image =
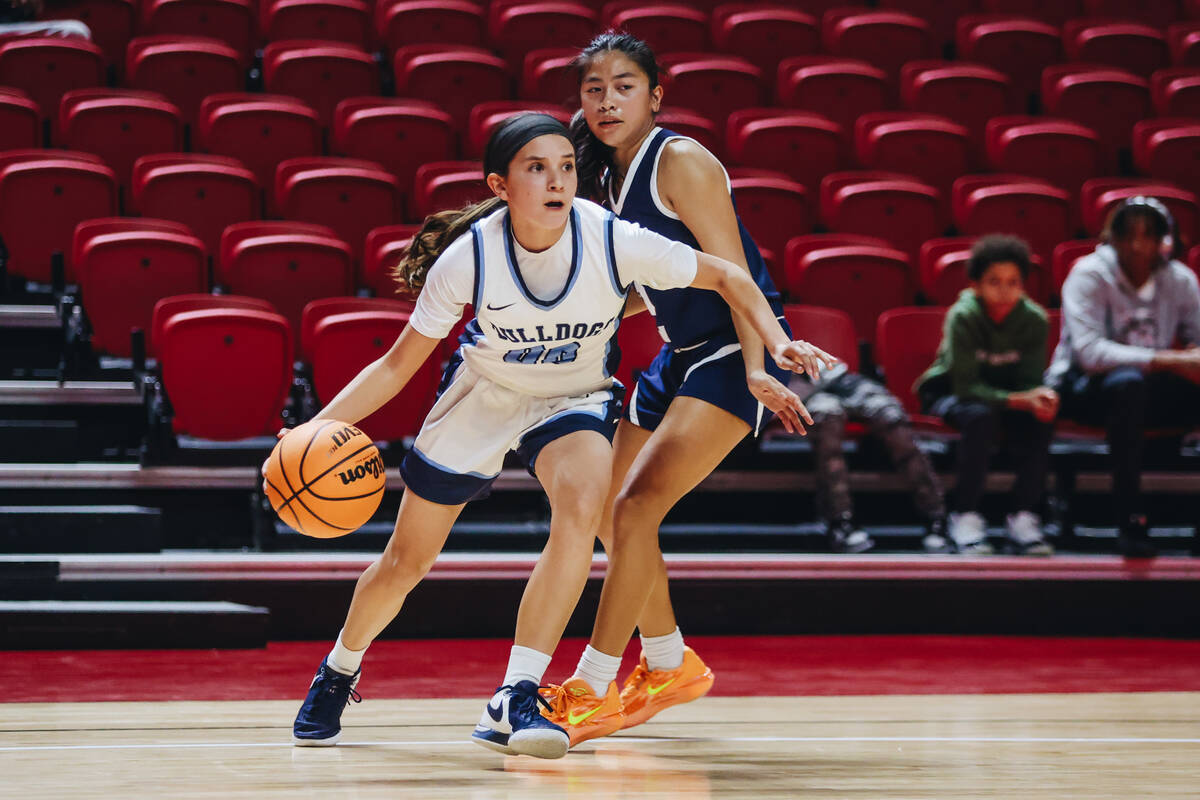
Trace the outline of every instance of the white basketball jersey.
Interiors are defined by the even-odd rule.
[[[473,370],[503,386],[535,396],[547,397],[580,395],[610,387],[619,355],[615,339],[629,286],[622,286],[613,253],[613,215],[596,204],[575,200],[565,234],[571,237],[569,276],[558,296],[544,301],[530,291],[520,271],[507,207],[473,224],[470,234],[475,260],[474,321],[466,328],[469,341],[460,348],[464,361]]]

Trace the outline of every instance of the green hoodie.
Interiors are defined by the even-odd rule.
[[[1046,362],[1048,325],[1045,310],[1024,296],[1005,319],[996,325],[988,316],[983,303],[971,289],[965,289],[948,311],[944,322],[943,335],[934,364],[918,379],[914,388],[919,394],[942,396],[951,394],[961,398],[973,398],[997,405],[1007,404],[1009,393],[1028,390],[1041,385]]]

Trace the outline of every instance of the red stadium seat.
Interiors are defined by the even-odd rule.
[[[376,163],[362,160],[315,157],[288,160],[280,163],[276,170],[275,191],[278,208],[284,218],[329,225],[340,238],[351,245],[356,262],[360,261],[362,244],[368,231],[378,226],[398,222],[402,213],[401,197],[398,180]]]
[[[1200,279],[1200,244],[1191,248],[1187,254],[1187,265]]]
[[[80,262],[84,245],[93,237],[114,233],[137,232],[157,232],[172,233],[188,236],[193,236],[191,229],[183,223],[147,217],[102,217],[83,221],[77,224],[73,232],[71,250],[71,262],[76,264]]]
[[[972,138],[973,149],[976,154],[982,154],[983,133],[988,119],[1007,110],[1014,110],[1012,83],[1004,73],[983,65],[941,61],[915,61],[904,65],[901,70],[900,92],[903,105],[914,111],[940,115],[966,127]]]
[[[137,27],[137,4],[132,0],[68,0],[67,2],[55,3],[43,8],[37,18],[48,20],[78,20],[87,25],[93,43],[100,47],[108,64],[116,68],[117,76],[121,77],[126,47]]]
[[[579,87],[571,65],[579,51],[573,48],[551,47],[529,51],[524,57],[519,96],[524,100],[557,103],[573,108],[579,106]]]
[[[1099,239],[1083,239],[1063,242],[1055,247],[1052,255],[1051,286],[1051,296],[1056,304],[1061,301],[1061,289],[1068,273],[1078,259],[1093,252],[1099,243]],[[1057,335],[1057,331],[1052,330],[1052,335]]]
[[[423,163],[452,159],[457,152],[453,122],[448,114],[428,101],[389,98],[365,97],[343,100],[335,110],[332,131],[332,150],[335,155],[370,160],[380,164],[397,177],[406,204],[411,204],[411,187],[417,168]]]
[[[215,267],[217,271],[216,283],[221,284],[220,265],[230,263],[233,256],[233,249],[242,241],[249,238],[268,236],[298,235],[337,240],[337,235],[332,228],[321,224],[292,221],[266,220],[237,223],[228,226],[222,235],[219,251],[213,254]]]
[[[883,311],[898,306],[911,305],[915,300],[910,261],[906,254],[893,248],[868,245],[844,245],[806,251],[796,245],[805,237],[797,237],[789,242],[785,256],[788,295],[795,301],[845,310],[852,317],[858,334],[871,342],[874,335],[873,323]]]
[[[376,32],[386,51],[391,54],[401,47],[432,42],[478,47],[483,45],[485,36],[485,19],[483,10],[479,5],[468,0],[409,0],[396,3],[376,2]]]
[[[42,114],[36,103],[24,91],[14,88],[0,87],[0,151],[33,148],[39,147],[42,141]]]
[[[253,172],[265,191],[272,186],[277,165],[284,160],[304,156],[315,156],[321,152],[321,133],[319,120],[315,111],[294,98],[268,95],[233,93],[209,96],[201,105],[196,142],[200,151],[237,158]],[[268,208],[274,208],[273,192],[267,191]]]
[[[282,426],[281,414],[292,383],[292,339],[286,319],[279,314],[243,308],[227,308],[190,311],[172,315],[164,325],[160,358],[163,384],[174,412],[173,427],[176,433],[216,440],[233,440],[272,435]]]
[[[1116,173],[1120,151],[1129,147],[1133,124],[1151,114],[1151,107],[1148,81],[1132,73],[1115,68],[1076,64],[1062,64],[1045,68],[1042,81],[1042,99],[1048,113],[1073,120],[1093,129],[1101,138],[1104,172]]]
[[[720,159],[725,153],[722,135],[724,131],[719,131],[717,125],[709,118],[689,109],[663,106],[656,117],[657,125],[684,136],[694,139]]]
[[[178,107],[186,123],[195,126],[201,101],[208,95],[242,90],[245,84],[244,69],[240,54],[227,44],[209,39],[161,35],[138,37],[130,41],[126,55],[126,83],[130,88],[158,92]]]
[[[526,52],[550,43],[560,46],[584,47],[596,33],[598,16],[594,10],[575,2],[547,0],[513,5],[498,11],[494,25],[489,28],[489,37],[492,47],[506,60],[513,73],[519,71]]]
[[[371,16],[371,7],[361,0],[269,0],[261,0],[265,5],[264,33],[268,41],[279,41],[295,39],[309,39],[345,43],[366,49],[372,45]]]
[[[52,128],[57,129],[57,114],[62,96],[69,91],[81,88],[103,86],[105,82],[104,56],[96,44],[78,39],[54,38],[22,38],[0,43],[0,85],[23,90],[38,106],[51,123]]]
[[[1194,21],[1174,23],[1167,27],[1166,35],[1172,63],[1176,66],[1182,66],[1195,67],[1200,66],[1200,22]]]
[[[1086,18],[1066,21],[1063,28],[1064,50],[1066,58],[1071,61],[1095,63],[1119,68],[1147,78],[1155,71],[1168,65],[1169,59],[1165,35],[1156,28],[1136,22]]]
[[[1083,15],[1094,17],[1105,17],[1135,20],[1152,27],[1163,28],[1181,16],[1178,0],[1083,0]]]
[[[172,34],[188,36],[201,36],[220,40],[228,44],[243,57],[248,57],[253,50],[255,39],[254,4],[249,0],[142,0],[142,32],[149,34]]]
[[[815,193],[823,176],[846,166],[849,160],[849,145],[844,130],[835,122],[816,114],[778,109],[743,109],[730,115],[727,126],[727,155],[736,165],[781,171],[804,186],[810,193]]]
[[[1048,66],[1058,62],[1061,57],[1061,40],[1058,29],[1050,24],[1023,16],[1013,16],[1001,14],[978,14],[961,16],[957,22],[956,45],[958,58],[986,65],[1007,75],[1011,80],[1022,107],[1030,96],[1039,92],[1042,72]]]
[[[156,93],[90,88],[71,91],[64,95],[59,111],[59,129],[61,142],[69,148],[98,154],[114,170],[124,191],[128,194],[134,161],[145,154],[180,152],[183,146],[183,123],[178,108]]]
[[[376,297],[406,300],[407,296],[398,293],[398,285],[389,273],[407,250],[412,238],[419,230],[420,226],[408,224],[399,224],[378,227],[372,230],[366,236],[364,248],[362,276],[364,285],[373,290]]]
[[[970,170],[971,152],[968,130],[948,118],[914,112],[874,112],[858,117],[854,133],[858,162],[868,169],[887,170],[909,174],[934,187],[946,196],[955,178]]]
[[[201,239],[210,253],[217,253],[223,229],[230,224],[260,218],[262,205],[261,189],[252,173],[233,158],[195,154],[160,154],[140,157],[133,167],[132,190],[133,208],[145,215],[184,223]]]
[[[1151,77],[1150,82],[1152,101],[1156,112],[1159,116],[1172,117],[1200,117],[1200,67],[1173,67],[1156,71]]]
[[[189,235],[144,229],[142,230],[94,235],[86,239],[82,246],[78,271],[84,306],[93,331],[92,346],[96,351],[123,357],[131,356],[131,330],[151,331],[154,306],[160,299],[173,295],[205,292],[209,286],[207,254],[201,240]]]
[[[923,19],[902,12],[882,11],[853,7],[843,7],[826,12],[822,19],[822,38],[826,51],[837,56],[861,59],[881,69],[893,80],[898,76],[901,66],[908,61],[931,58],[936,55],[931,28]]]
[[[946,308],[895,308],[880,314],[876,325],[875,360],[883,372],[888,390],[903,403],[906,409],[922,427],[936,424],[933,419],[920,416],[920,404],[913,388],[915,381],[934,361],[942,336],[942,329]]]
[[[324,319],[338,314],[372,312],[409,314],[415,306],[415,302],[392,299],[346,296],[323,298],[309,302],[302,311],[299,341],[299,348],[296,354],[299,361],[311,363],[315,330]]]
[[[986,147],[989,165],[996,171],[1032,175],[1043,179],[1071,192],[1077,192],[1081,184],[1100,171],[1100,137],[1090,128],[1068,120],[1018,115],[995,117],[986,124]]]
[[[664,99],[671,104],[692,109],[713,120],[727,119],[730,114],[738,109],[761,106],[765,99],[762,72],[750,63],[735,56],[695,54],[679,54],[662,60],[667,69]]]
[[[966,236],[930,239],[921,246],[919,257],[920,288],[928,302],[942,307],[953,304],[962,290],[967,287],[969,281],[966,272],[967,263],[976,237]]]
[[[841,125],[847,130],[852,130],[857,117],[868,112],[890,108],[890,91],[886,73],[864,61],[819,55],[793,57],[780,62],[776,75],[776,103],[781,106],[792,107],[823,114]]]
[[[746,175],[736,170],[731,177],[731,185],[738,215],[756,243],[781,256],[789,238],[810,232],[813,226],[813,214],[808,192],[804,186],[792,180],[782,173]]]
[[[330,124],[335,106],[342,100],[352,97],[376,95],[380,94],[380,81],[378,69],[372,57],[363,50],[345,44],[307,40],[274,41],[265,48],[263,58],[263,76],[266,91],[298,97],[314,109],[324,125]]]
[[[1022,16],[1040,20],[1059,27],[1069,19],[1081,16],[1083,12],[1080,0],[1056,0],[1050,3],[1042,2],[1042,0],[979,0],[980,10],[987,13],[1002,14],[1012,16]]]
[[[1141,174],[1175,183],[1195,193],[1200,193],[1200,164],[1196,161],[1200,153],[1200,120],[1185,118],[1158,118],[1140,121],[1133,127],[1133,156],[1135,166]]]
[[[778,264],[772,268],[771,277],[780,292],[786,295],[788,283],[785,260],[790,245],[792,258],[796,263],[811,251],[848,246],[868,246],[882,248],[891,248],[890,242],[876,236],[845,233],[815,233],[792,236],[779,251]]]
[[[807,341],[845,362],[851,374],[859,371],[859,355],[853,318],[846,312],[840,309],[819,306],[798,304],[784,304],[783,311],[795,339]]]
[[[348,295],[353,291],[354,276],[350,246],[343,241],[285,221],[244,223],[228,227],[222,239],[220,259],[215,268],[215,281],[233,293],[266,299],[271,302],[288,321],[294,334],[300,335],[302,310],[310,302],[321,298]]]
[[[424,99],[437,103],[450,114],[459,130],[465,128],[470,109],[482,101],[509,99],[509,79],[505,62],[493,54],[482,49],[456,46],[422,44],[403,47],[395,51],[393,62],[396,95]]]
[[[147,343],[147,353],[154,358],[158,355],[158,348],[163,339],[163,331],[168,320],[176,314],[199,310],[220,309],[245,309],[272,313],[276,313],[273,305],[266,300],[236,295],[219,295],[208,293],[192,293],[166,297],[156,302],[153,309],[150,333]]]
[[[315,326],[312,342],[313,381],[318,400],[326,404],[367,365],[383,356],[387,352],[408,323],[408,312],[373,310],[368,312],[353,312],[328,316]],[[416,435],[435,400],[440,374],[438,358],[434,354],[422,364],[397,395],[381,408],[356,424],[375,441],[393,441]]]
[[[44,151],[42,161],[35,158],[0,165],[0,218],[3,222],[3,239],[8,252],[7,273],[47,284],[51,279],[51,257],[54,252],[64,253],[67,282],[75,281],[73,262],[70,256],[74,229],[79,222],[89,219],[115,216],[118,211],[117,177],[107,166],[64,156],[54,151]]]
[[[975,0],[878,0],[879,10],[898,11],[920,18],[929,24],[936,48],[940,51],[944,49],[954,41],[956,23],[958,18],[975,10],[976,5]]]
[[[483,180],[482,166],[479,162],[463,161],[432,162],[419,167],[415,176],[413,192],[413,221],[418,221],[430,214],[443,210],[461,208],[494,196]]]
[[[778,64],[788,57],[819,52],[820,36],[817,19],[809,13],[793,8],[753,3],[731,3],[715,8],[711,19],[713,41],[717,50],[742,57],[763,71],[764,76],[772,79]]]
[[[915,263],[920,246],[925,240],[942,235],[946,227],[943,196],[933,187],[907,176],[885,177],[889,174],[868,172],[831,173],[823,179],[821,187],[821,217],[832,231],[878,236],[904,252]]]
[[[1044,265],[1049,263],[1054,246],[1071,237],[1073,216],[1069,192],[1030,176],[992,175],[969,175],[955,181],[952,199],[956,225],[961,233],[971,235],[998,233],[1018,235],[1025,239]],[[1040,275],[1031,275],[1026,287],[1031,297],[1040,301],[1047,296],[1048,282]]]
[[[469,114],[464,151],[465,156],[470,159],[482,159],[489,137],[498,125],[506,119],[522,111],[536,111],[555,117],[565,125],[570,122],[570,113],[558,105],[520,100],[499,100],[483,102],[474,107]]]
[[[623,319],[618,330],[618,343],[621,353],[620,363],[615,376],[626,388],[631,394],[638,375],[648,367],[664,346],[664,340],[654,317],[647,311]]]
[[[709,15],[704,11],[686,3],[656,2],[645,3],[640,0],[610,3],[605,6],[605,27],[625,31],[648,43],[656,53],[703,52],[709,49]]]
[[[1177,222],[1185,246],[1200,242],[1200,210],[1198,206],[1197,195],[1170,182],[1159,179],[1119,178],[1097,178],[1085,182],[1080,191],[1079,201],[1084,228],[1092,236],[1100,235],[1109,214],[1122,200],[1139,195],[1156,197],[1166,205]]]

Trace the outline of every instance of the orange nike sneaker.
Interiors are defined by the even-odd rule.
[[[625,719],[615,681],[611,682],[603,699],[594,695],[588,683],[580,678],[571,678],[560,686],[550,686],[540,690],[542,695],[551,705],[551,709],[542,711],[544,716],[567,731],[572,747],[587,740],[608,735],[622,729]]]
[[[683,661],[679,668],[668,670],[649,670],[644,653],[635,670],[626,680],[620,694],[621,702],[625,712],[624,728],[628,728],[645,722],[661,711],[671,706],[691,701],[705,695],[711,688],[715,679],[714,674],[694,652],[690,647],[685,647]]]

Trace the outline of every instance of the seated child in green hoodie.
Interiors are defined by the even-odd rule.
[[[1053,550],[1044,537],[1037,510],[1043,498],[1049,458],[1048,451],[1059,403],[1058,393],[1041,383],[1046,357],[1048,325],[1045,311],[1024,295],[1024,283],[1031,265],[1027,243],[1016,237],[995,235],[982,237],[973,247],[968,269],[969,286],[947,312],[942,339],[934,364],[918,379],[916,389],[925,413],[938,416],[959,431],[957,483],[949,537],[960,552],[989,553],[985,520],[979,512],[993,446],[1002,442],[1011,453],[1017,478],[1013,493],[1013,512],[1007,515],[1007,532],[1011,548],[1015,553],[1049,555]]]

